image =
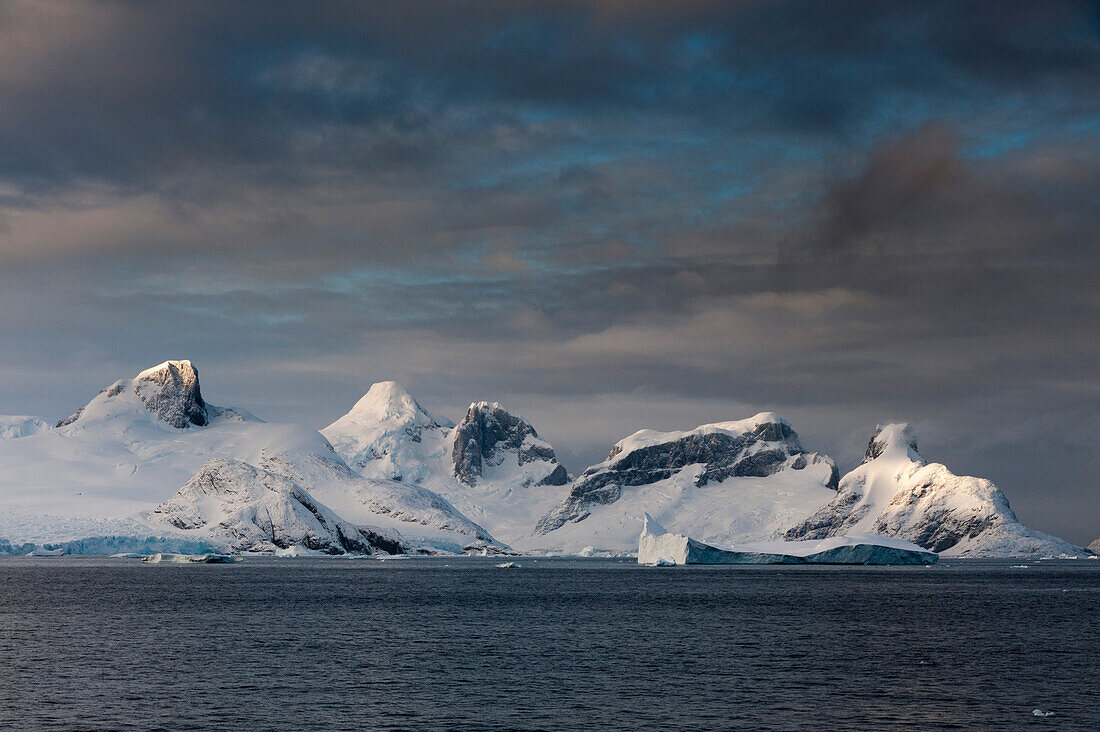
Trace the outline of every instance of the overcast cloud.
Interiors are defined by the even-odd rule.
[[[169,358],[192,358],[211,401],[320,427],[344,413],[373,381],[394,377],[431,409],[457,420],[471,399],[494,399],[532,420],[574,473],[604,456],[613,442],[640,427],[677,429],[772,409],[789,417],[807,445],[853,465],[878,421],[912,421],[925,457],[998,482],[1024,522],[1082,544],[1100,536],[1100,17],[1095,3],[616,3],[82,3],[0,0],[0,412],[66,416],[107,383]]]

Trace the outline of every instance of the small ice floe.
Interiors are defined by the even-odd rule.
[[[240,557],[218,554],[189,555],[183,554],[157,553],[143,558],[142,561],[146,563],[160,563],[183,564],[197,563],[200,564],[223,563],[230,563],[241,561]]]
[[[1055,716],[1055,713],[1051,711],[1044,712],[1043,710],[1037,708],[1032,711],[1032,715],[1038,717],[1048,717]]]
[[[1011,568],[1024,569],[1030,568],[1032,566],[1030,565],[1011,565],[1010,569]]]
[[[511,561],[496,565],[497,568],[519,568],[522,566],[515,562]]]
[[[141,553],[125,552],[117,553],[110,555],[110,558],[123,559],[144,559],[147,555]]]

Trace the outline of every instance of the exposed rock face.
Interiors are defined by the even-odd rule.
[[[826,463],[832,468],[828,487],[836,489],[837,471],[830,458],[804,451],[792,426],[776,414],[764,413],[743,422],[706,425],[690,432],[659,434],[644,430],[616,444],[605,462],[587,469],[575,482],[567,499],[537,523],[535,535],[545,534],[566,524],[586,519],[593,505],[614,503],[622,497],[624,487],[647,485],[670,478],[689,466],[703,465],[693,480],[696,488],[733,477],[767,477],[785,469],[802,470],[811,464]]]
[[[1100,554],[1100,537],[1091,543],[1088,547],[1089,550],[1095,554]]]
[[[203,426],[208,423],[207,406],[201,395],[197,371],[189,360],[167,362],[138,376],[135,391],[148,410],[163,422],[180,429],[194,425]]]
[[[148,520],[163,523],[185,532],[197,532],[236,551],[263,551],[300,546],[330,554],[383,552],[391,554],[404,553],[405,548],[400,540],[379,530],[356,526],[342,519],[317,501],[302,487],[285,477],[236,460],[219,458],[211,460],[171,498],[160,504],[145,515]]]
[[[870,442],[863,463],[841,480],[836,498],[812,516],[785,533],[789,540],[820,539],[854,533],[871,533],[900,538],[935,552],[971,555],[1021,555],[1074,552],[1076,548],[1057,538],[1028,529],[1019,523],[1004,494],[990,481],[976,477],[956,476],[941,464],[929,464],[916,452],[916,441],[908,424],[879,426]]]
[[[551,446],[539,438],[534,428],[526,421],[509,413],[498,404],[483,402],[471,404],[465,417],[455,430],[452,454],[455,478],[469,486],[475,485],[488,466],[500,466],[511,452],[517,456],[519,466],[539,461],[555,464],[550,473],[534,484],[555,486],[564,485],[568,480],[568,474],[564,467],[557,463],[556,456]]]

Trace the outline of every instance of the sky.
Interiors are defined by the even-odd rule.
[[[612,443],[640,428],[682,429],[770,410],[788,417],[806,446],[854,467],[877,423],[910,421],[926,458],[996,481],[1026,524],[1082,544],[1100,537],[1100,12],[1096,2],[482,2],[474,3],[88,2],[0,0],[0,413],[65,417],[107,384],[170,358],[192,359],[211,403],[248,408],[264,419],[324,426],[346,412],[375,380],[398,379],[429,409],[457,421],[472,400],[494,400],[531,420],[573,473],[604,458]]]

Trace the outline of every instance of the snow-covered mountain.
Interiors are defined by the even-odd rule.
[[[70,416],[57,422],[56,428],[66,434],[73,434],[93,425],[130,418],[142,421],[152,420],[177,429],[211,425],[219,421],[234,421],[257,420],[249,412],[207,405],[201,394],[197,371],[189,360],[170,360],[143,371],[131,379],[122,379],[103,389],[86,405]]]
[[[348,414],[320,432],[302,425],[265,423],[244,410],[213,406],[204,399],[193,364],[171,360],[107,387],[82,408],[53,426],[35,416],[0,417],[0,553],[69,542],[74,551],[186,550],[205,547],[253,550],[301,546],[330,553],[375,551],[502,549],[497,538],[520,550],[576,552],[584,547],[633,552],[644,512],[704,543],[726,545],[778,539],[811,540],[870,533],[899,538],[948,555],[983,556],[1080,554],[1086,550],[1020,525],[1002,492],[987,480],[955,475],[942,465],[925,463],[908,425],[888,425],[875,432],[862,465],[840,479],[832,459],[803,449],[791,424],[774,413],[677,432],[640,431],[616,443],[605,461],[589,468],[573,482],[551,448],[527,421],[493,402],[473,402],[458,425],[430,414],[394,382],[376,383]]]
[[[662,522],[688,530],[702,542],[725,544],[770,539],[836,497],[837,469],[831,458],[803,450],[790,423],[775,413],[765,412],[745,420],[704,425],[689,431],[668,432],[640,431],[616,443],[605,461],[586,470],[573,484],[566,498],[537,522],[535,546],[573,552],[585,546],[622,551],[634,550],[646,510]]]
[[[390,554],[406,553],[407,548],[397,536],[349,523],[317,501],[298,484],[282,476],[228,458],[216,458],[208,461],[176,494],[143,515],[152,525],[160,524],[192,535],[199,531],[206,540],[242,551],[271,551],[299,546],[329,554],[384,552]]]
[[[989,480],[952,474],[943,464],[926,462],[918,452],[914,433],[908,424],[889,424],[878,428],[870,441],[862,464],[842,478],[835,498],[807,519],[786,532],[786,538],[792,540],[817,539],[854,533],[874,533],[903,539],[936,552],[965,556],[1058,555],[1063,553],[1076,554],[1080,549],[1060,539],[1025,527],[1016,518],[1005,495]]]
[[[321,431],[349,466],[368,477],[397,480],[409,483],[419,483],[431,474],[445,451],[447,435],[455,423],[432,416],[402,387],[392,380],[372,384],[369,390],[348,413]]]
[[[51,426],[44,420],[38,417],[23,415],[0,415],[0,440],[20,438],[50,430]]]
[[[264,471],[292,481],[316,502],[328,506],[344,522],[399,534],[407,544],[457,550],[469,545],[484,546],[494,542],[491,536],[435,494],[423,488],[386,480],[368,480],[349,469],[317,431],[298,424],[266,424],[245,411],[212,406],[202,398],[196,369],[187,361],[170,361],[105,388],[84,407],[52,429],[0,443],[0,536],[13,544],[59,542],[98,536],[140,536],[166,527],[162,521],[151,521],[148,511],[169,498],[211,459],[226,458],[248,466],[232,473],[237,497],[254,494],[270,501],[269,495],[248,493],[244,484],[248,470]],[[220,534],[214,528],[174,532],[190,542],[197,536]]]
[[[568,475],[549,444],[540,438],[531,423],[508,412],[497,403],[473,402],[459,425],[429,414],[405,389],[392,381],[375,383],[348,413],[321,431],[350,466],[368,478],[391,478],[427,488],[442,495],[463,514],[489,530],[493,536],[519,547],[530,534],[536,519],[563,497]]]

